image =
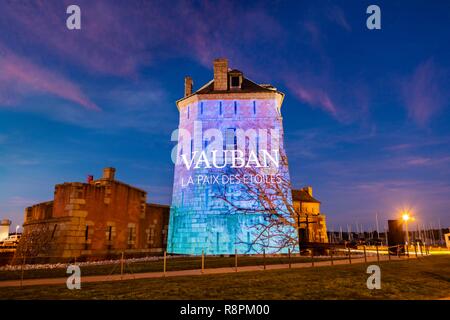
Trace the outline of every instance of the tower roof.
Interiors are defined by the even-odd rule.
[[[269,85],[260,85],[244,77],[243,77],[241,86],[239,92],[249,93],[256,92],[269,92],[278,91],[273,86]],[[212,80],[206,84],[192,94],[205,94],[224,93],[225,90],[214,90],[214,80]],[[235,89],[230,89],[225,91],[235,92]]]
[[[192,78],[188,77],[185,78],[185,96],[177,101],[178,103],[188,98],[196,95],[213,94],[241,93],[245,94],[250,93],[276,93],[281,95],[281,102],[284,96],[284,93],[280,92],[273,86],[269,84],[259,84],[245,77],[242,71],[228,68],[228,59],[216,59],[214,62],[214,78],[195,91],[192,90]]]
[[[307,190],[302,189],[298,190],[293,189],[292,192],[292,200],[295,201],[307,202],[316,203],[321,203],[321,202],[310,195]]]

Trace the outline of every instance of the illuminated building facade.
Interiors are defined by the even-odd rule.
[[[103,176],[98,179],[89,176],[87,182],[68,182],[56,185],[53,200],[33,205],[25,209],[24,230],[17,252],[24,251],[30,262],[32,257],[39,261],[57,261],[63,258],[71,259],[76,258],[103,258],[120,256],[122,252],[128,255],[154,255],[160,254],[166,249],[168,223],[169,219],[169,206],[147,203],[147,192],[138,188],[115,179],[116,168],[104,168]]]
[[[287,182],[290,178],[283,143],[283,131],[281,110],[284,94],[272,86],[265,84],[258,84],[244,77],[242,71],[229,69],[227,59],[215,59],[214,64],[214,79],[193,93],[193,83],[190,77],[185,77],[185,96],[176,102],[179,111],[178,144],[175,166],[173,192],[169,226],[168,245],[168,252],[180,254],[218,254],[249,253],[259,252],[249,244],[253,243],[255,235],[253,231],[255,225],[264,222],[261,214],[252,214],[233,211],[233,205],[243,208],[256,205],[247,203],[243,193],[245,188],[232,179],[234,170],[229,162],[224,168],[202,166],[197,168],[189,167],[179,159],[184,155],[207,149],[214,141],[208,138],[207,130],[218,130],[224,138],[222,142],[224,151],[237,150],[237,131],[254,130],[257,134],[262,131],[269,132],[267,136],[259,135],[253,141],[258,153],[262,152],[263,139],[269,151],[279,150],[279,158],[285,159],[276,170]],[[291,191],[287,189],[282,191],[288,198],[278,204],[279,208],[292,203]],[[182,132],[187,132],[191,141],[180,143]],[[221,164],[225,163],[229,156],[221,151]],[[219,195],[223,192],[228,195],[230,202],[224,201]]]
[[[320,208],[321,202],[313,197],[313,191],[311,186],[296,190],[292,190],[292,195],[293,205],[297,215],[297,223],[300,229],[301,241],[320,243],[329,243],[328,238],[326,224],[326,216],[322,213]]]

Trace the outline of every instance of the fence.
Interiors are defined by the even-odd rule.
[[[0,267],[0,280],[22,280],[26,279],[67,277],[66,271],[68,265],[75,264],[81,266],[83,276],[96,275],[120,275],[152,272],[156,272],[163,276],[172,271],[199,270],[199,274],[204,274],[208,269],[227,268],[227,272],[236,272],[250,268],[254,270],[265,270],[273,266],[288,268],[309,266],[313,267],[328,265],[376,262],[416,258],[420,258],[429,254],[429,247],[404,246],[400,245],[387,247],[383,246],[362,246],[355,248],[346,245],[341,248],[330,248],[327,255],[323,256],[315,255],[315,250],[311,249],[307,255],[301,255],[297,252],[293,253],[289,250],[287,254],[268,254],[264,253],[257,255],[244,255],[236,253],[229,256],[222,256],[206,255],[203,251],[201,256],[176,256],[168,255],[165,251],[162,256],[137,258],[129,258],[124,251],[118,260],[95,261],[89,262],[81,262],[74,258],[69,261],[61,263],[41,265],[33,265],[27,264],[27,257],[21,257],[20,263],[13,266]]]

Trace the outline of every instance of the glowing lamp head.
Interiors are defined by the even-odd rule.
[[[404,213],[402,216],[403,221],[408,222],[406,221],[410,220],[410,215],[408,213]]]

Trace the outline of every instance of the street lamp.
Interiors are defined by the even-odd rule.
[[[18,234],[18,230],[20,227],[18,224],[16,227],[16,236]]]
[[[410,220],[414,220],[414,218],[410,216],[409,212],[405,211],[402,216],[402,218],[405,224],[406,238],[407,245],[409,245],[409,239],[408,222]]]

